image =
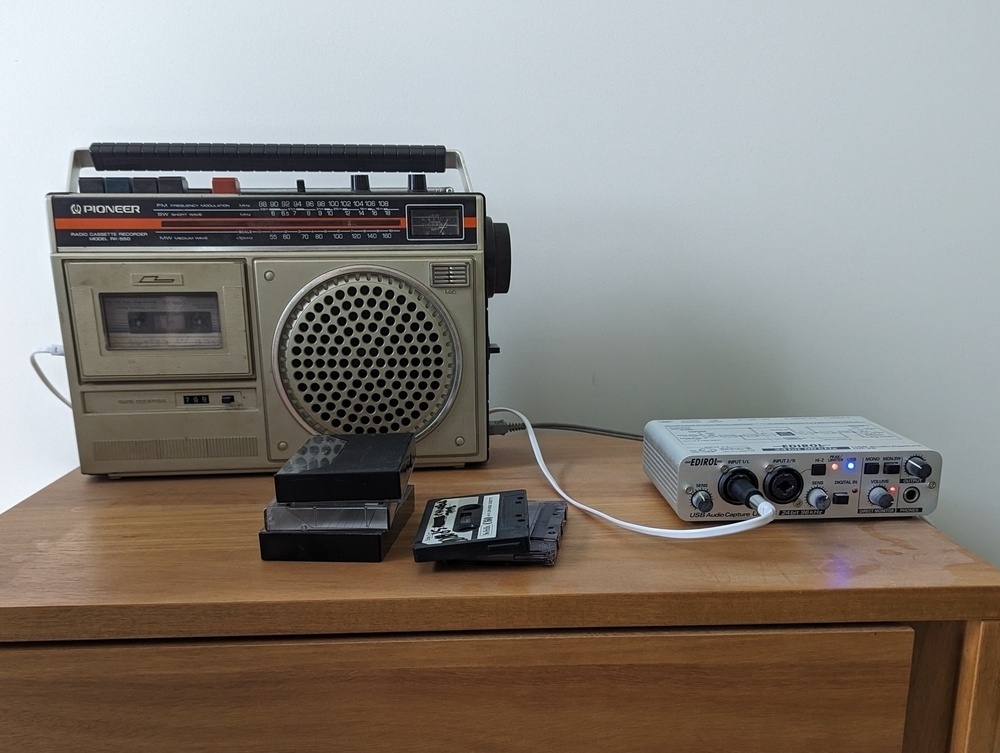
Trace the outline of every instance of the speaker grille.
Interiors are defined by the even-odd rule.
[[[257,438],[253,436],[235,436],[229,437],[110,440],[95,441],[91,444],[95,461],[159,460],[172,459],[245,457],[255,457],[258,453]]]
[[[398,432],[427,433],[447,412],[453,402],[461,374],[461,358],[456,331],[448,313],[423,285],[394,271],[380,268],[354,268],[338,271],[311,283],[282,318],[275,339],[274,364],[279,390],[288,407],[306,428],[321,433],[375,433]]]

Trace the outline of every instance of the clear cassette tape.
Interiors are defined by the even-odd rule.
[[[264,527],[267,532],[343,531],[347,530],[388,531],[402,508],[413,505],[414,487],[408,484],[402,497],[396,500],[339,502],[306,506],[301,503],[293,505],[280,503],[273,499],[264,509]]]

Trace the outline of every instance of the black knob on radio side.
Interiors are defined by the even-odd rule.
[[[501,294],[509,292],[511,272],[511,245],[508,225],[504,223],[494,222],[487,216],[484,225],[485,241],[484,258],[486,290],[487,296],[491,297],[495,294]]]
[[[410,174],[408,177],[408,191],[415,193],[425,193],[428,191],[426,174]]]
[[[364,174],[351,175],[351,188],[352,192],[369,192],[371,189],[369,176]]]
[[[906,472],[914,476],[923,480],[927,479],[932,474],[932,469],[925,459],[918,456],[908,458],[905,464],[905,468]]]

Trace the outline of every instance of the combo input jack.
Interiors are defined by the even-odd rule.
[[[758,494],[758,479],[752,472],[744,468],[735,468],[722,475],[718,484],[719,496],[728,503],[739,506],[749,505],[748,499],[753,494]]]
[[[903,490],[902,495],[903,501],[907,503],[914,503],[920,498],[920,492],[919,488],[911,486]]]
[[[795,469],[788,467],[778,467],[768,473],[764,478],[763,493],[768,499],[779,504],[787,504],[796,500],[803,491],[804,483],[801,474]]]

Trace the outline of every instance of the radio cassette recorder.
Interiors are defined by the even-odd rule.
[[[415,433],[417,465],[460,465],[487,460],[488,359],[497,349],[487,338],[487,299],[509,289],[510,245],[508,227],[487,217],[483,195],[473,192],[461,154],[438,146],[402,146],[98,143],[74,153],[68,192],[48,195],[54,274],[82,472],[119,475],[274,471],[312,434]],[[299,178],[286,188],[249,189],[227,173],[352,173],[349,188],[318,188]],[[374,188],[368,173],[408,173],[406,187]],[[428,173],[458,172],[462,188],[429,186]],[[80,176],[84,172],[115,172],[113,177]],[[194,173],[208,174],[199,188]]]

